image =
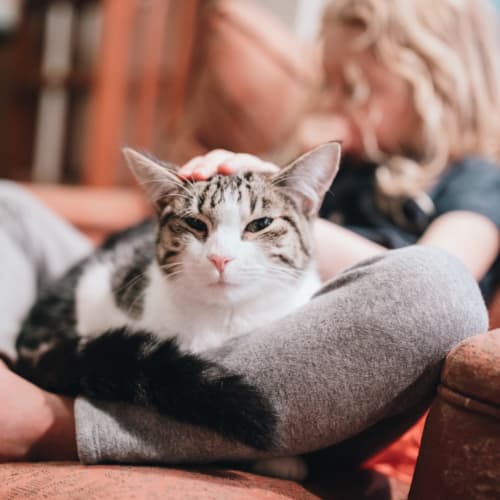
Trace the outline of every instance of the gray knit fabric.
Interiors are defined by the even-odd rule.
[[[368,453],[404,429],[425,405],[435,389],[441,362],[449,350],[462,339],[487,330],[487,313],[477,285],[459,261],[439,250],[420,246],[393,251],[366,261],[344,272],[331,282],[306,306],[287,317],[210,353],[211,357],[228,368],[242,374],[268,396],[278,415],[279,448],[273,452],[277,455],[303,453],[329,447],[345,452],[345,443],[361,448],[365,444]],[[163,417],[146,409],[123,404],[78,399],[75,406],[78,450],[81,461],[88,464],[108,461],[134,463],[194,463],[224,460],[250,460],[263,455],[252,449],[227,440],[211,432]],[[88,242],[18,187],[10,183],[0,183],[0,344],[5,350],[34,296],[39,282],[55,276],[90,250]],[[378,433],[375,440],[369,430],[373,425]]]
[[[486,331],[488,324],[486,309],[476,284],[460,262],[439,250],[421,246],[397,250],[366,261],[341,274],[324,288],[321,294],[296,313],[234,341],[226,347],[212,353],[213,358],[228,368],[242,374],[270,398],[279,417],[279,436],[281,444],[273,453],[280,456],[308,452],[339,443],[390,417],[401,415],[407,422],[409,412],[431,397],[437,383],[441,361],[453,346],[466,337]],[[228,441],[213,433],[163,417],[142,408],[80,399],[76,405],[78,449],[81,461],[91,464],[106,461],[139,463],[156,462],[169,464],[253,459],[263,455],[250,448]],[[393,435],[389,430],[386,441]]]

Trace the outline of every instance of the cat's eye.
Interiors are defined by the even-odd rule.
[[[197,231],[202,232],[207,232],[208,230],[206,223],[201,220],[197,218],[191,217],[187,217],[182,220],[189,226],[189,227]]]
[[[256,219],[252,221],[246,226],[245,231],[254,233],[259,232],[270,226],[273,221],[273,219],[269,217],[261,217],[263,218]]]

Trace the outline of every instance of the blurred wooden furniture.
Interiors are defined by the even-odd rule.
[[[295,128],[309,105],[322,77],[317,49],[298,41],[294,35],[265,9],[248,0],[184,0],[180,2],[163,0],[27,0],[23,24],[12,48],[12,89],[16,98],[11,99],[9,115],[15,118],[13,127],[6,127],[7,138],[0,137],[0,160],[4,143],[11,152],[0,165],[0,174],[19,180],[31,180],[32,143],[36,142],[43,150],[54,151],[49,157],[54,158],[61,148],[62,177],[53,180],[103,187],[130,184],[119,150],[124,144],[148,149],[161,157],[181,163],[194,155],[219,147],[260,154],[279,162],[287,161],[294,154],[293,139]],[[92,7],[100,13],[93,29],[103,36],[93,59],[87,54],[84,66],[78,56],[67,74],[61,69],[42,72],[40,50],[46,19],[53,5],[71,5],[67,14],[74,20],[65,22],[79,32],[86,11]],[[66,128],[59,133],[65,145],[36,140],[32,114],[41,88],[67,94]],[[37,170],[43,171],[45,155],[36,158]],[[49,136],[49,126],[37,127]],[[98,33],[92,32],[87,38],[98,38]],[[23,120],[22,128],[14,125]]]
[[[41,54],[33,51],[34,46],[40,45],[43,32],[49,28],[50,22],[44,24],[52,6],[58,3],[51,0],[36,2],[28,0],[19,38],[14,45],[12,64],[29,56],[28,64],[19,64],[14,81],[20,84],[17,98],[12,100],[10,114],[24,121],[22,130],[33,130],[26,139],[33,142],[34,129],[27,124],[35,118],[18,110],[29,95],[36,99],[38,90],[43,87],[65,89],[71,102],[75,93],[87,95],[90,102],[84,130],[78,131],[83,165],[75,179],[80,181],[80,186],[33,183],[26,185],[50,206],[92,237],[97,242],[110,231],[117,230],[149,214],[149,207],[142,195],[133,188],[121,157],[120,148],[125,144],[154,151],[158,136],[157,122],[162,116],[167,126],[160,131],[174,130],[182,113],[200,5],[198,0],[175,2],[168,0],[77,0],[58,2],[72,7],[66,14],[77,18],[82,9],[91,5],[99,6],[102,19],[102,34],[94,69],[77,67],[66,73],[43,72],[40,63]],[[15,122],[5,141],[12,148],[12,156],[27,164],[20,172],[18,166],[0,167],[0,174],[19,180],[30,180],[31,173],[27,166],[34,151],[24,143]],[[66,132],[68,144],[64,148],[63,161],[69,163],[71,132],[69,128]],[[31,109],[37,109],[30,100]]]
[[[163,135],[175,128],[183,109],[199,13],[199,0],[172,1],[168,0],[25,0],[22,19],[18,31],[0,45],[0,69],[3,73],[0,88],[0,98],[6,99],[6,105],[0,114],[0,176],[23,181],[39,180],[54,182],[77,182],[100,187],[127,184],[129,179],[122,167],[120,148],[125,144],[156,151]]]
[[[199,6],[198,0],[185,0],[181,3],[168,0],[152,0],[148,2],[145,22],[140,34],[133,27],[139,5],[138,0],[102,0],[104,20],[103,35],[94,85],[91,96],[90,124],[84,164],[84,184],[91,186],[109,186],[118,183],[121,160],[120,146],[125,136],[125,126],[129,123],[134,124],[128,140],[129,145],[155,151],[155,121],[159,108],[166,118],[165,134],[174,129],[184,105],[185,92],[195,36]],[[127,113],[128,93],[131,79],[137,82],[132,115]],[[130,53],[133,46],[140,46],[141,63],[131,68]],[[168,55],[171,59],[167,79],[163,74],[166,65],[161,63]],[[159,102],[160,90],[166,84],[167,90],[164,102]],[[139,71],[139,75],[130,75],[135,71]]]
[[[97,62],[93,73],[79,72],[54,80],[54,85],[69,85],[88,93],[90,102],[86,124],[81,133],[83,167],[77,176],[82,184],[78,187],[66,184],[57,189],[51,184],[27,184],[49,205],[99,241],[107,231],[119,229],[147,214],[148,206],[130,185],[130,180],[120,155],[120,147],[125,144],[154,151],[161,157],[183,162],[194,154],[220,147],[269,155],[290,139],[302,113],[307,109],[320,75],[316,51],[298,42],[290,32],[264,10],[248,1],[216,0],[174,2],[169,0],[86,0],[70,2],[76,6],[101,5],[102,39],[97,52]],[[45,0],[31,8],[43,10],[53,2]],[[289,159],[273,156],[274,160]],[[285,156],[291,152],[285,147]]]

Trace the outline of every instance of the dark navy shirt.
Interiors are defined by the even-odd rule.
[[[319,215],[354,231],[388,248],[397,248],[416,243],[432,221],[444,213],[456,210],[464,210],[478,213],[487,217],[500,229],[500,166],[490,161],[477,157],[468,157],[451,165],[443,174],[435,186],[427,193],[434,206],[432,212],[422,209],[420,204],[413,200],[407,200],[403,205],[404,224],[396,224],[377,208],[375,201],[374,175],[375,166],[360,163],[348,158],[343,163],[339,173],[324,201]],[[484,296],[488,300],[494,290],[500,283],[500,258],[498,258],[480,284]]]

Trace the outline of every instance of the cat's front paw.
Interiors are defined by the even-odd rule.
[[[305,480],[308,474],[308,469],[307,465],[303,459],[299,457],[276,457],[278,458],[273,458],[261,460],[251,465],[251,470],[259,474],[265,475],[296,481],[301,481]]]

